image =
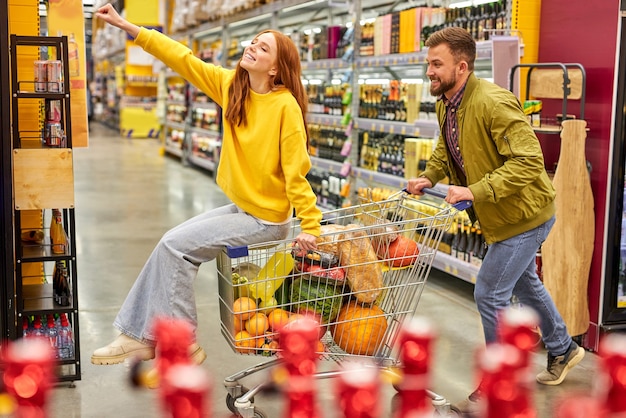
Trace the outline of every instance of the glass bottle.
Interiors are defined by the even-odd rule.
[[[52,209],[52,215],[50,231],[50,235],[52,246],[52,252],[55,254],[61,254],[65,253],[67,244],[67,240],[63,226],[62,215],[61,211],[58,209]]]

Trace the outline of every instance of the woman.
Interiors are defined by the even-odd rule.
[[[168,231],[159,242],[144,266],[113,324],[122,333],[112,343],[95,351],[90,360],[95,364],[117,364],[132,356],[145,360],[154,358],[155,338],[151,328],[154,317],[165,316],[188,320],[195,330],[197,321],[193,284],[200,264],[215,258],[224,246],[246,245],[284,239],[288,234],[293,209],[301,222],[301,232],[295,239],[298,246],[304,250],[315,249],[322,216],[316,205],[316,197],[305,177],[311,165],[307,151],[308,135],[305,122],[307,97],[300,79],[301,68],[297,49],[291,40],[279,32],[268,30],[257,35],[245,50],[235,70],[229,70],[206,63],[195,57],[188,48],[158,32],[139,27],[122,18],[108,3],[96,12],[96,17],[127,32],[147,52],[159,59],[206,94],[224,109],[221,158],[217,174],[217,183],[233,203],[197,216]],[[195,342],[190,349],[193,359],[200,364],[207,356]]]

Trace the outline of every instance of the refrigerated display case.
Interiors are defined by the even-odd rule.
[[[626,153],[626,0],[622,0],[620,6],[620,26],[618,50],[616,97],[614,119],[614,136],[612,158],[613,171],[609,182],[608,204],[609,210],[609,226],[607,232],[607,251],[601,309],[602,328],[607,331],[626,330],[626,192],[625,188]]]

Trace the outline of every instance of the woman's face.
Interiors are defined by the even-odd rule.
[[[248,71],[248,72],[261,73],[271,76],[276,74],[277,45],[275,37],[272,33],[263,33],[255,38],[250,45],[245,48],[240,63],[241,67]]]

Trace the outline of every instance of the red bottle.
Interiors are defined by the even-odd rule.
[[[536,346],[539,340],[537,329],[539,323],[539,319],[537,315],[531,308],[524,307],[522,308],[509,308],[501,311],[498,327],[499,341],[503,344],[509,344],[519,349],[521,354],[521,362],[523,367],[528,367],[530,363],[530,355]]]
[[[336,390],[339,406],[344,418],[377,418],[381,417],[380,399],[380,391],[381,383],[379,371],[376,367],[368,367],[355,363],[348,362],[342,369],[337,381]]]
[[[601,359],[601,365],[602,371],[600,379],[601,396],[607,413],[607,417],[621,417],[626,416],[626,335],[614,333],[606,335],[601,342],[599,352]]]
[[[211,385],[208,377],[204,370],[198,365],[192,364],[183,364],[179,363],[171,366],[163,377],[162,398],[166,409],[172,418],[202,418],[211,416],[209,397]]]
[[[478,355],[478,362],[481,378],[481,385],[484,395],[484,413],[479,416],[483,418],[500,418],[505,417],[528,418],[536,418],[537,414],[532,402],[532,393],[531,388],[533,384],[528,368],[524,364],[524,353],[513,345],[496,343],[488,346]]]
[[[318,357],[316,350],[319,334],[319,323],[307,317],[303,317],[281,328],[279,341],[284,368],[287,372],[288,376],[283,385],[283,391],[287,397],[284,418],[320,418],[315,403],[315,377],[313,376],[316,371]]]
[[[55,365],[54,354],[47,340],[42,338],[29,338],[10,343],[6,349],[4,358],[5,368],[3,379],[6,392],[15,400],[16,406],[15,417],[43,418],[47,417],[47,402],[51,388],[55,380],[55,374],[54,369]]]
[[[400,400],[399,410],[395,414],[395,418],[418,418],[432,416],[432,407],[427,392],[430,381],[429,371],[430,367],[432,346],[435,339],[435,333],[430,322],[424,318],[417,317],[406,322],[400,332],[399,341],[400,359],[403,366],[403,375],[398,385]]]

